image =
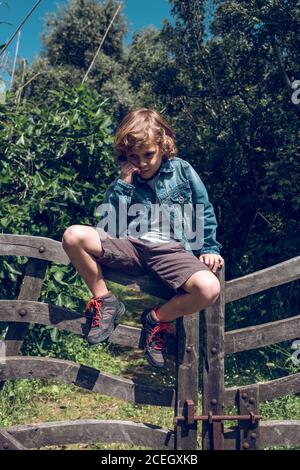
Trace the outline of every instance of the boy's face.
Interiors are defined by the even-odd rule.
[[[139,169],[139,174],[142,179],[150,179],[156,172],[160,167],[163,155],[163,151],[159,148],[161,147],[154,142],[149,144],[143,144],[145,145],[126,151],[127,159],[131,164]]]

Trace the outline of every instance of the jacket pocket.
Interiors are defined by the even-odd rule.
[[[187,203],[191,203],[192,201],[192,191],[191,189],[188,181],[184,181],[186,182],[180,184],[174,189],[168,193],[168,199],[173,203],[182,204]]]

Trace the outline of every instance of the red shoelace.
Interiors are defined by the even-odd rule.
[[[85,313],[90,313],[90,311],[93,307],[95,312],[92,323],[91,327],[97,327],[100,325],[100,321],[102,316],[102,304],[101,300],[93,298],[91,299],[90,299],[86,306]]]
[[[170,329],[170,325],[166,322],[161,322],[154,328],[150,336],[147,341],[147,347],[150,344],[154,336],[157,335],[156,342],[155,346],[154,344],[154,349],[161,350],[164,348],[164,342],[162,336],[161,338],[161,333],[166,332],[171,332]]]

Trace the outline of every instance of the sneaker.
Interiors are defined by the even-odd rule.
[[[92,345],[97,344],[104,341],[111,335],[124,312],[125,312],[125,305],[117,299],[113,293],[110,291],[102,297],[92,297],[86,305],[85,312],[86,317],[85,334],[88,343]]]
[[[165,354],[164,335],[166,333],[172,333],[171,322],[160,322],[155,320],[152,315],[152,311],[156,311],[160,306],[156,306],[156,307],[152,309],[148,309],[144,310],[141,318],[141,322],[143,326],[142,334],[144,339],[145,347],[145,356],[149,363],[153,366],[159,368],[165,368],[166,366]]]

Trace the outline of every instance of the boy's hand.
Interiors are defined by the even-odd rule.
[[[140,173],[140,170],[129,162],[121,162],[121,179],[129,184],[132,184],[133,180],[133,174],[136,172]]]
[[[216,274],[217,269],[221,269],[221,268],[224,264],[224,260],[220,255],[212,253],[206,253],[199,256],[199,260],[203,262],[211,269],[214,274]]]

